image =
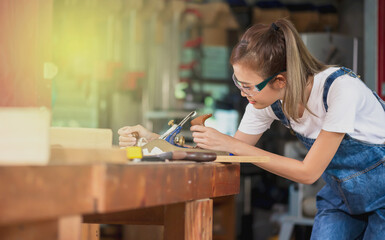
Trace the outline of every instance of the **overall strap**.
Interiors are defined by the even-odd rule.
[[[282,110],[282,108],[280,100],[278,100],[272,104],[271,107],[274,113],[280,121],[283,124],[288,128],[290,128],[290,123],[289,121],[284,114]]]
[[[340,76],[347,74],[352,77],[358,77],[353,71],[347,68],[343,67],[340,68],[340,69],[336,71],[329,75],[329,76],[325,82],[324,86],[323,99],[324,106],[326,111],[328,110],[327,100],[327,96],[331,85],[334,81],[334,80]],[[372,92],[379,102],[384,110],[385,112],[385,102],[379,97],[375,91],[372,91]]]
[[[380,103],[382,107],[384,110],[385,112],[385,101],[381,99],[375,91],[372,91],[375,96]]]
[[[342,67],[331,74],[330,74],[326,80],[324,85],[323,98],[323,103],[326,111],[328,111],[327,99],[328,93],[332,83],[333,83],[335,79],[343,75],[347,74],[352,77],[357,77],[357,75],[351,70],[347,68],[343,67]]]

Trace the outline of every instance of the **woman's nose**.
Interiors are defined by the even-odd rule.
[[[247,97],[247,95],[241,90],[240,90],[242,98],[243,97]]]

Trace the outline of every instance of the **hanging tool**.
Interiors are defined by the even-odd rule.
[[[177,136],[175,135],[179,134],[182,128],[182,127],[188,120],[196,115],[196,111],[193,111],[187,115],[179,124],[174,124],[174,122],[172,119],[169,123],[169,124],[171,127],[163,134],[158,138],[161,139],[165,140],[170,143],[176,146],[183,146],[185,142],[185,140],[183,136]]]

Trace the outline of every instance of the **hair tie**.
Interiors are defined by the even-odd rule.
[[[240,41],[240,44],[243,45],[248,45],[248,41],[247,41],[243,39],[243,40]]]
[[[279,27],[274,23],[271,24],[271,28],[272,28],[276,31],[280,30],[279,29]]]

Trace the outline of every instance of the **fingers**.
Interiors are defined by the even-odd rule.
[[[130,136],[125,137],[127,136],[120,136],[119,139],[120,142],[135,142],[137,140],[134,136],[133,138],[130,134]]]
[[[203,143],[207,144],[208,142],[209,141],[205,138],[193,138],[193,141],[196,143]]]
[[[119,146],[121,147],[134,146],[136,144],[137,140],[136,138],[131,136],[127,137],[121,135],[119,138]]]
[[[140,125],[136,125],[138,126],[132,126],[134,127],[128,126],[123,127],[118,130],[118,134],[121,135],[126,136],[130,136],[131,133],[136,132],[140,132]]]
[[[133,142],[119,142],[119,147],[124,147],[135,146],[136,142],[137,141]]]
[[[201,125],[195,125],[191,127],[190,130],[194,132],[203,132],[207,130],[207,127],[205,127]]]
[[[192,135],[193,138],[204,138],[205,137],[205,133],[199,132],[193,132]]]
[[[130,131],[130,128],[132,127],[126,126],[124,127],[123,127],[118,130],[118,134],[121,135],[127,135],[131,133],[133,131]]]
[[[209,149],[211,148],[207,145],[202,143],[200,143],[196,145],[198,147],[204,149]]]

